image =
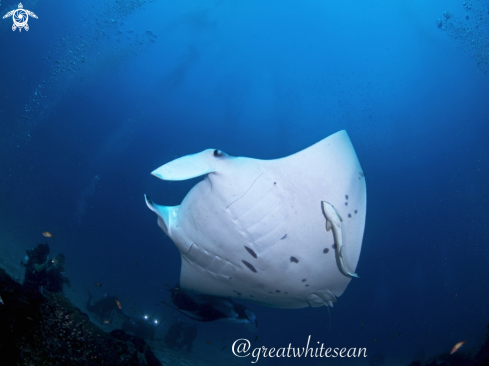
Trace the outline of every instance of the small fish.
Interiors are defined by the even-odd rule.
[[[95,282],[94,285],[99,287],[103,287],[101,286],[103,285],[97,282]]]
[[[117,305],[118,308],[121,309],[122,309],[122,306],[119,300],[117,299],[115,299],[115,301]]]
[[[223,342],[226,338],[227,337],[224,337],[221,342]]]
[[[3,299],[2,299],[0,295],[0,304],[4,305]]]
[[[47,238],[53,238],[53,234],[48,231],[46,231],[42,233],[43,236]]]
[[[134,314],[135,312],[135,311],[132,307],[131,310]]]
[[[109,320],[105,320],[104,319],[103,324],[109,324],[112,322]]]
[[[399,337],[401,334],[401,332],[399,332],[398,335]]]
[[[395,338],[396,334],[395,332],[392,337],[393,338]]]
[[[225,346],[223,346],[221,350],[222,351],[227,347]]]
[[[455,353],[458,349],[462,347],[466,342],[467,341],[463,341],[456,343],[452,349],[450,353],[451,354]]]
[[[388,333],[387,335],[388,339],[390,337]]]
[[[254,342],[256,342],[258,338],[258,336],[256,336],[254,340]]]
[[[138,261],[135,261],[135,264],[138,265]]]
[[[128,302],[130,301],[126,298],[125,301]]]
[[[364,326],[364,322],[362,320],[361,325],[362,330]]]
[[[125,317],[124,317],[120,315],[118,315],[119,318],[123,320],[125,320]]]
[[[205,342],[209,345],[211,345],[211,342],[207,341]]]
[[[26,316],[27,319],[31,321],[35,321],[31,318]]]
[[[378,340],[376,339],[373,340],[377,343],[378,343]]]
[[[457,294],[455,294],[454,299],[456,299],[457,298]]]

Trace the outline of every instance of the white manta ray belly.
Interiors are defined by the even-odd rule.
[[[361,250],[366,213],[366,189],[364,176],[346,131],[340,131],[302,151],[285,158],[267,161],[241,157],[232,157],[219,151],[211,149],[171,161],[154,171],[152,175],[165,180],[183,180],[205,175],[204,179],[193,187],[180,206],[172,207],[158,206],[146,197],[147,206],[158,215],[158,224],[181,251],[182,261],[180,284],[183,289],[216,296],[241,298],[272,307],[291,308],[326,305],[330,307],[345,290],[355,271]],[[333,235],[326,229],[333,228]]]

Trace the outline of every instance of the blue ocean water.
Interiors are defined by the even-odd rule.
[[[225,353],[239,364],[252,362],[252,357],[240,359],[231,354],[231,345],[237,338],[249,338],[256,347],[304,347],[310,338],[329,347],[366,347],[369,356],[382,352],[387,364],[406,364],[421,354],[432,355],[450,350],[456,342],[467,339],[466,349],[479,347],[489,321],[489,287],[486,281],[489,263],[489,191],[489,3],[485,1],[406,1],[195,1],[183,2],[133,0],[60,2],[39,0],[22,3],[39,18],[28,17],[29,30],[12,30],[12,17],[0,21],[0,246],[23,253],[44,239],[41,233],[49,230],[55,237],[48,240],[52,255],[63,251],[73,287],[64,292],[82,308],[87,296],[85,285],[98,297],[107,291],[120,297],[125,308],[166,320],[159,330],[162,338],[172,319],[181,317],[160,303],[171,299],[168,289],[179,281],[181,254],[156,224],[156,217],[145,205],[143,194],[149,194],[157,203],[177,206],[200,178],[181,182],[162,182],[149,173],[172,159],[213,147],[234,156],[273,159],[293,154],[340,130],[347,130],[365,174],[367,189],[367,215],[362,251],[357,269],[360,279],[353,279],[331,311],[331,324],[325,307],[284,310],[242,302],[256,313],[259,323],[258,340],[242,326],[217,323],[199,323],[195,349],[219,361]],[[259,364],[321,364],[324,358],[260,358]],[[367,359],[327,359],[332,364],[369,364]],[[2,16],[19,5],[5,0],[0,5]]]

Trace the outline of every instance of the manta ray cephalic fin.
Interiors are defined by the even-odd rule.
[[[151,173],[154,176],[162,180],[175,181],[187,180],[208,174],[216,171],[222,159],[224,159],[229,156],[219,150],[211,149],[207,149],[202,152],[181,157],[170,162],[158,168]]]

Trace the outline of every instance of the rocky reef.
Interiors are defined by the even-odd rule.
[[[46,292],[42,294],[28,290],[11,278],[4,270],[0,267],[0,295],[2,300],[0,304],[0,360],[10,360],[9,365],[74,365],[114,365],[155,366],[162,365],[154,355],[150,347],[142,338],[130,335],[121,330],[115,330],[109,334],[103,331],[89,320],[88,316],[72,305],[64,295]]]

